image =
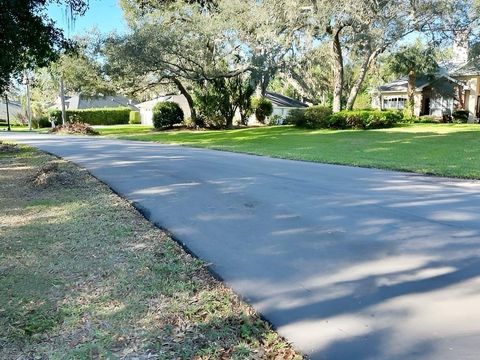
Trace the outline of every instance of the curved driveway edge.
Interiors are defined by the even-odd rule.
[[[211,264],[212,269],[271,322],[280,334],[313,359],[477,359],[480,350],[480,182],[428,177],[406,173],[303,162],[151,143],[88,137],[1,133],[0,138],[32,145],[82,166],[117,192],[143,209],[149,220],[167,229],[192,252]]]

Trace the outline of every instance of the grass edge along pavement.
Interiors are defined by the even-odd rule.
[[[190,359],[301,359],[298,354],[228,288],[211,276],[203,262],[189,255],[163,231],[155,227],[144,218],[126,201],[115,194],[106,186],[75,165],[25,146],[7,146],[0,153],[0,184],[3,194],[0,200],[0,317],[0,359],[33,358],[126,358]]]
[[[431,175],[475,179],[480,179],[480,158],[477,153],[480,146],[480,124],[410,124],[387,129],[371,130],[312,130],[298,129],[290,126],[257,127],[232,130],[184,131],[153,131],[147,126],[132,125],[97,128],[101,135],[127,140],[148,141],[252,154],[296,160],[384,169],[412,172]]]

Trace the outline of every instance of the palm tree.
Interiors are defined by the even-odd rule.
[[[407,112],[410,117],[414,117],[414,109],[416,81],[417,77],[421,75],[425,75],[430,76],[434,74],[438,71],[438,64],[436,60],[436,54],[434,48],[431,46],[425,46],[419,39],[414,43],[409,45],[405,45],[399,48],[397,52],[391,55],[388,60],[388,65],[393,73],[403,76],[408,75],[408,81],[407,94],[408,98],[407,103]]]

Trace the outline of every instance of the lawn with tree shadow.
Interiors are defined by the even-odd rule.
[[[71,164],[27,147],[15,147],[15,151],[0,152],[0,186],[2,190],[0,201],[0,318],[0,359],[34,358],[61,358],[82,359],[86,358],[227,359],[255,359],[266,358],[297,359],[302,358],[229,289],[211,276],[205,263],[189,255],[166,234],[145,220],[132,206],[86,172]]]

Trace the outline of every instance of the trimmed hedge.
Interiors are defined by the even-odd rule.
[[[172,127],[177,124],[181,124],[184,119],[184,115],[183,111],[177,103],[173,102],[158,102],[153,108],[153,124],[156,129],[168,128]]]
[[[330,118],[330,128],[342,128],[365,129],[375,129],[392,127],[403,119],[403,115],[400,111],[362,110],[357,111],[343,111],[333,114]]]
[[[392,127],[403,119],[402,113],[397,111],[366,110],[348,111],[343,111],[332,114],[329,107],[315,106],[304,110],[297,110],[291,111],[287,117],[287,122],[298,127],[311,128],[349,129],[375,129]]]
[[[66,110],[67,122],[71,123],[76,122],[85,123],[91,125],[109,125],[128,124],[131,109],[127,107],[118,107],[116,108],[98,108],[92,109]],[[60,125],[62,122],[61,110],[54,110],[50,112],[50,118],[54,119],[56,125]]]
[[[140,112],[136,111],[130,111],[129,118],[129,124],[141,124],[141,117]]]

